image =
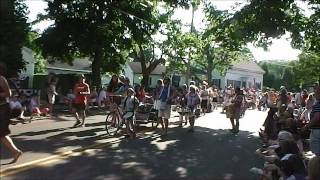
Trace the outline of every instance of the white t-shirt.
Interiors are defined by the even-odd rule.
[[[134,96],[129,96],[131,97],[127,97],[124,102],[125,103],[124,112],[130,112],[134,111],[135,105],[136,104],[140,103],[139,102],[138,99]]]
[[[18,101],[10,101],[9,103],[10,109],[21,109],[22,107],[21,103]]]

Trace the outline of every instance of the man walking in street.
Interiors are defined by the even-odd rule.
[[[172,104],[174,100],[175,94],[174,88],[170,85],[170,79],[168,78],[164,78],[164,85],[161,91],[159,98],[160,102],[159,117],[163,132],[162,134],[165,135],[167,134],[168,124],[169,126],[169,121],[171,114],[171,104]]]
[[[74,127],[81,126],[85,126],[85,123],[86,113],[85,113],[87,101],[87,96],[90,95],[90,89],[88,84],[86,83],[85,82],[85,77],[84,75],[80,75],[79,81],[74,87],[74,91],[75,97],[73,106],[76,119],[77,120],[75,124],[74,123]],[[82,121],[80,121],[79,113],[82,117]]]

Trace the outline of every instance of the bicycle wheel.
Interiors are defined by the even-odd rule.
[[[119,117],[114,113],[112,113],[107,115],[105,124],[107,133],[110,135],[115,135],[119,129],[120,125]]]

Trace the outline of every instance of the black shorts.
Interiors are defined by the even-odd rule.
[[[81,103],[73,103],[73,108],[77,111],[82,111],[86,109],[86,105]]]
[[[201,108],[206,109],[208,105],[208,100],[202,100],[201,103]]]
[[[0,136],[1,138],[6,136],[10,134],[9,123],[10,125],[10,111],[9,104],[4,104],[0,105]]]
[[[212,102],[218,102],[218,98],[217,97],[213,97],[215,98],[212,98]]]

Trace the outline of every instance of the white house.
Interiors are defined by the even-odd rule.
[[[229,69],[224,77],[215,72],[211,73],[213,78],[212,80],[214,85],[221,88],[225,88],[227,86],[239,87],[244,88],[254,88],[261,89],[263,86],[263,77],[264,71],[258,64],[253,61],[245,61],[233,65],[231,69]]]
[[[265,73],[259,65],[253,61],[245,61],[232,65],[232,67],[226,72],[225,76],[221,76],[218,72],[214,71],[212,73],[212,80],[213,84],[220,88],[224,89],[225,87],[230,85],[233,87],[250,88],[254,88],[261,89],[263,86],[263,74]],[[204,74],[193,74],[190,79],[196,79],[195,76],[198,79],[206,79],[206,75]],[[179,84],[180,86],[186,82],[186,77],[182,75],[179,76],[180,80]]]
[[[33,83],[33,79],[35,63],[35,59],[32,50],[26,47],[22,47],[22,57],[26,64],[25,69],[20,72],[19,76],[20,80],[27,78],[29,79],[28,84],[29,87],[32,87]]]
[[[123,70],[124,70],[124,75],[129,78],[133,85],[134,84],[140,84],[142,79],[142,72],[141,63],[139,62],[129,62],[125,67]],[[157,80],[163,78],[163,76],[166,70],[166,67],[163,65],[158,65],[151,73],[150,77],[149,78],[149,87],[153,88],[156,86]]]

